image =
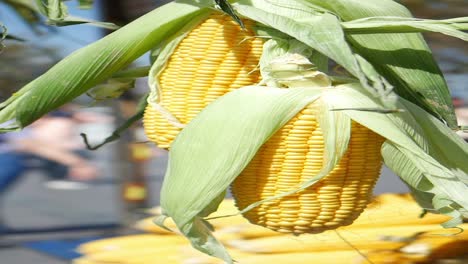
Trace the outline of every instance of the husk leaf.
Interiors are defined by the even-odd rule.
[[[459,222],[468,207],[468,200],[466,196],[468,189],[467,183],[468,175],[468,145],[454,132],[437,119],[419,107],[403,98],[399,98],[397,108],[403,111],[384,114],[370,111],[342,110],[354,120],[360,123],[386,138],[382,153],[385,163],[409,185],[411,186],[414,192],[429,193],[433,195],[421,194],[415,196],[426,198],[433,197],[431,204],[436,212],[445,214],[458,218],[443,225],[446,227],[450,227]],[[326,97],[334,107],[344,109],[356,109],[368,107],[377,109],[383,107],[379,102],[375,100],[359,85],[352,84],[350,85],[342,85],[327,91]],[[421,203],[427,207],[427,201]]]
[[[394,86],[396,91],[399,95],[421,107],[447,123],[451,128],[455,128],[457,124],[449,90],[438,66],[421,34],[417,33],[396,34],[347,34],[346,37],[355,52],[359,54],[373,65],[382,76]],[[326,9],[335,14],[344,22],[378,16],[388,16],[406,18],[413,18],[405,6],[391,0],[333,0],[329,1],[315,0],[304,0],[307,2]]]
[[[216,207],[227,188],[247,165],[260,147],[270,136],[307,105],[316,99],[320,93],[322,89],[286,89],[250,86],[239,89],[227,94],[215,101],[206,108],[185,127],[172,144],[167,171],[161,192],[161,205],[165,214],[173,218],[178,227],[191,241],[194,247],[208,254],[222,258],[229,263],[233,262],[222,246],[211,234],[207,224],[201,219],[213,211]]]
[[[24,127],[36,120],[46,113],[72,100],[94,86],[109,78],[114,73],[123,68],[181,28],[194,17],[206,9],[202,7],[211,5],[210,1],[193,3],[186,1],[176,1],[160,7],[96,42],[73,53],[54,66],[47,72],[25,86],[6,101],[0,105],[0,123],[2,127],[0,131],[9,131]]]

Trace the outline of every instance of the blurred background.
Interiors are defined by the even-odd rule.
[[[67,256],[73,255],[73,244],[103,236],[127,233],[129,225],[144,215],[144,209],[159,205],[159,191],[164,174],[167,160],[167,152],[147,142],[140,122],[121,135],[121,139],[93,151],[86,150],[79,133],[85,133],[91,145],[101,143],[125,119],[134,114],[137,101],[146,91],[146,79],[138,80],[135,88],[125,94],[121,99],[97,103],[85,96],[45,117],[26,130],[0,137],[0,171],[11,166],[12,174],[19,176],[0,187],[0,263],[67,263]],[[7,40],[0,56],[0,101],[5,100],[15,91],[45,71],[71,52],[100,38],[109,32],[101,28],[85,25],[58,28],[42,25],[32,17],[29,23],[25,23],[7,1],[0,1],[0,19],[12,34],[24,41]],[[466,42],[438,34],[424,34],[450,86],[460,125],[468,125],[467,101],[468,97],[468,50]],[[141,0],[102,0],[95,1],[92,9],[80,9],[75,1],[69,1],[70,13],[74,15],[123,25],[164,3],[163,1]],[[405,0],[400,2],[409,7],[416,17],[440,19],[468,15],[468,4],[463,0],[430,1],[426,0]],[[375,190],[376,194],[391,192],[403,193],[409,191],[392,172],[385,168]],[[1,154],[14,152],[13,145],[20,147],[26,155],[21,155],[12,160]],[[146,55],[136,61],[136,67],[150,64]],[[55,131],[62,131],[58,136]]]

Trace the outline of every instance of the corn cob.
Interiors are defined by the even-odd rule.
[[[167,236],[169,235],[160,236],[149,234],[141,234],[137,235],[131,235],[113,238],[104,239],[93,241],[80,245],[77,251],[83,254],[90,254],[99,252],[110,251],[116,251],[124,249],[139,248],[144,246],[157,248],[158,246],[177,245],[181,244],[186,243],[186,239],[181,236]]]
[[[224,261],[219,259],[202,253],[196,250],[192,247],[187,245],[180,248],[180,253],[184,260],[182,263],[187,264],[224,264]],[[242,251],[231,248],[229,250],[229,254],[237,261],[242,258],[247,257],[252,255],[252,253]]]
[[[278,254],[253,254],[249,256],[243,257],[236,259],[239,263],[246,264],[268,263],[281,264],[294,264],[313,263],[317,263],[350,264],[354,264],[364,258],[357,252],[352,250],[348,250],[344,251],[324,252],[302,253]],[[220,264],[223,262],[217,262]]]
[[[170,112],[181,124],[186,124],[211,102],[224,94],[237,88],[257,83],[261,76],[256,70],[262,51],[263,41],[257,38],[250,38],[254,36],[251,29],[253,21],[244,21],[247,31],[242,30],[229,16],[217,13],[212,15],[191,31],[180,43],[168,61],[166,66],[159,76],[160,92],[159,96],[160,100],[159,104]],[[175,137],[181,129],[168,122],[167,118],[162,115],[149,104],[145,111],[144,120],[144,126],[148,138],[162,148],[168,148]]]
[[[332,230],[326,231],[320,234],[299,236],[300,237],[282,236],[277,236],[261,238],[249,240],[237,240],[229,241],[227,245],[242,251],[254,253],[264,253],[273,254],[299,252],[314,252],[342,250],[350,250],[350,246],[348,242],[360,250],[395,250],[407,245],[407,240],[398,238],[403,238],[410,237],[419,232],[424,232],[425,234],[435,236],[438,234],[453,234],[459,230],[448,229],[444,229],[439,225],[407,225],[405,226],[400,226],[354,229],[346,228],[338,230],[340,236]],[[466,224],[459,226],[466,229]],[[343,241],[344,236],[347,241]]]
[[[99,264],[101,263],[90,260],[85,257],[82,257],[80,258],[75,259],[70,263],[75,264]]]
[[[168,263],[168,260],[173,260],[172,262],[176,263],[180,263],[180,257],[181,245],[166,245],[156,246],[149,244],[136,248],[122,249],[115,251],[109,251],[99,252],[87,255],[86,256],[86,260],[92,261],[98,263],[164,263]]]
[[[81,257],[79,258],[73,259],[72,264],[103,264],[101,263],[90,260],[85,257]]]
[[[364,211],[348,228],[362,228],[372,226],[372,227],[383,226],[405,225],[418,224],[416,225],[429,224],[439,224],[449,220],[451,218],[445,215],[428,213],[422,218],[419,217],[422,208],[417,204],[409,194],[381,194],[372,201]]]
[[[353,121],[350,143],[347,151],[333,171],[319,182],[304,191],[265,203],[243,214],[251,222],[281,232],[300,234],[301,233],[316,233],[350,224],[357,218],[370,201],[373,187],[380,173],[381,163],[380,148],[383,141],[381,137]],[[324,146],[322,132],[316,118],[320,99],[304,109],[282,128],[266,143],[262,147],[251,162],[237,178],[233,183],[231,189],[237,205],[241,210],[253,203],[296,188],[302,182],[319,172],[323,165],[323,154]]]
[[[350,250],[327,252],[315,252],[305,253],[305,252],[281,254],[263,254],[249,253],[231,249],[228,250],[232,256],[237,262],[242,264],[255,263],[291,264],[315,263],[326,264],[324,263],[343,264],[356,264],[362,257],[356,251]],[[206,255],[201,254],[193,250],[191,251],[185,252],[183,264],[223,264],[223,261]]]

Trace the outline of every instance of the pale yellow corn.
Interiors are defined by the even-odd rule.
[[[160,105],[170,112],[180,123],[185,124],[192,119],[205,107],[217,98],[234,89],[257,83],[260,79],[260,75],[257,69],[262,50],[263,40],[255,38],[251,28],[253,21],[244,20],[247,30],[243,30],[229,16],[217,13],[211,16],[200,24],[184,38],[168,61],[167,65],[159,77],[160,89]],[[150,105],[146,109],[144,119],[144,126],[148,138],[162,148],[168,148],[181,129],[168,122],[166,117],[161,114]]]
[[[184,263],[181,254],[183,245],[173,245],[169,244],[165,246],[155,246],[151,244],[147,244],[137,248],[122,249],[111,251],[106,251],[89,254],[74,260],[72,264],[149,264],[159,263],[170,264],[177,264]],[[189,243],[187,242],[184,246],[185,246]]]
[[[101,263],[90,260],[85,257],[81,257],[79,258],[73,259],[72,264],[101,264]]]
[[[425,237],[456,234],[459,230],[455,229],[445,229],[438,225],[403,225],[401,226],[396,226],[372,228],[364,228],[360,229],[354,228],[346,228],[326,231],[320,234],[306,235],[296,237],[283,235],[247,240],[233,240],[226,243],[228,246],[245,252],[271,254],[299,252],[320,252],[327,251],[333,255],[333,251],[348,250],[352,249],[349,244],[358,249],[364,251],[373,250],[395,250],[407,245],[406,238],[411,237],[419,232],[424,233]],[[464,229],[467,225],[459,226]]]
[[[358,228],[382,226],[409,225],[415,224],[419,225],[426,224],[440,224],[451,219],[447,215],[427,213],[422,219],[420,216],[422,209],[409,194],[382,194],[373,199],[373,200],[359,217],[348,228]]]
[[[352,122],[352,131],[348,150],[331,173],[316,184],[300,192],[261,205],[243,214],[251,222],[281,232],[298,234],[303,233],[318,233],[352,223],[363,211],[371,199],[372,191],[380,173],[381,163],[380,147],[383,141],[381,137],[357,123]],[[319,100],[304,109],[291,120],[270,139],[263,145],[254,158],[232,185],[232,191],[239,209],[243,209],[252,203],[295,189],[300,183],[309,179],[320,171],[323,166],[323,157],[324,145],[322,131],[316,119]]]
[[[89,242],[83,244],[78,247],[77,251],[83,254],[94,254],[99,252],[112,251],[126,250],[134,248],[151,247],[157,248],[158,246],[179,245],[186,243],[186,239],[181,236],[162,235],[144,234],[138,234],[136,235],[130,235],[119,237],[103,239]]]
[[[353,250],[348,250],[344,251],[324,252],[302,253],[278,254],[253,254],[249,256],[238,258],[236,259],[239,263],[244,264],[273,263],[276,264],[300,264],[309,263],[326,264],[330,263],[337,264],[355,264],[360,262],[363,258],[359,253]],[[218,262],[218,264],[222,264],[222,262]]]
[[[354,264],[359,263],[360,257],[359,253],[351,249],[343,251],[323,252],[316,252],[304,253],[304,252],[280,254],[263,254],[251,253],[230,248],[229,249],[230,255],[240,264],[261,264],[265,263],[278,264],[298,264],[311,263],[326,264],[330,263],[337,264]],[[183,264],[224,264],[225,262],[221,260],[201,253],[187,247],[184,253],[184,259]]]

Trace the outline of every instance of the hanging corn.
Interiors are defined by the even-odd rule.
[[[371,200],[373,188],[380,174],[381,162],[380,148],[383,142],[383,138],[360,124],[352,122],[349,146],[347,151],[333,170],[319,182],[312,186],[297,193],[262,204],[243,214],[251,222],[281,232],[298,234],[305,233],[319,233],[329,229],[335,229],[341,226],[351,224],[360,214]],[[256,202],[294,189],[301,183],[306,181],[321,170],[324,164],[324,143],[323,134],[317,119],[319,109],[320,99],[299,113],[277,132],[262,146],[253,159],[233,183],[232,189],[237,205],[241,210]]]
[[[147,136],[161,148],[168,148],[183,126],[196,116],[206,106],[217,98],[234,89],[257,83],[261,77],[257,68],[262,51],[263,40],[253,37],[252,26],[253,22],[249,20],[245,21],[246,31],[241,30],[240,26],[227,15],[218,13],[214,13],[200,23],[183,37],[160,72],[156,72],[155,81],[159,92],[157,102],[150,103],[145,110],[144,125]]]

